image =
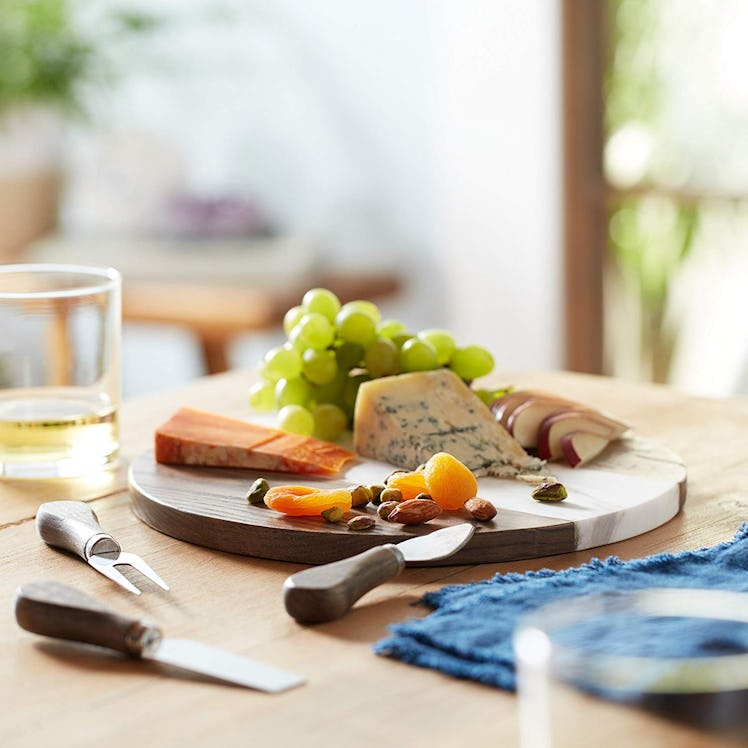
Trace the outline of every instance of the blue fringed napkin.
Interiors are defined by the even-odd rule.
[[[512,634],[518,619],[543,604],[566,597],[651,588],[704,588],[748,592],[748,523],[744,523],[731,541],[700,550],[660,554],[624,562],[615,556],[603,560],[595,559],[582,566],[561,571],[545,570],[516,574],[496,575],[493,579],[471,584],[450,586],[424,596],[421,601],[436,610],[424,619],[406,621],[391,628],[392,635],[375,645],[375,652],[413,664],[438,670],[452,676],[469,679],[509,690],[515,689],[515,667]]]

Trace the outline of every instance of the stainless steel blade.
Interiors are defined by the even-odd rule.
[[[406,562],[422,562],[436,560],[448,557],[464,547],[475,532],[475,527],[469,523],[463,523],[445,528],[437,531],[400,542],[395,546],[402,554]]]
[[[177,638],[162,639],[160,644],[153,649],[143,653],[142,657],[170,665],[226,682],[273,693],[284,691],[303,684],[305,680],[302,676],[219,649],[192,640]]]

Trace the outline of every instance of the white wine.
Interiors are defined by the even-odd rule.
[[[28,393],[24,396],[17,391],[0,395],[0,475],[11,478],[68,477],[87,474],[111,465],[117,457],[118,445],[118,427],[116,410],[113,405],[85,398],[74,392],[68,392],[63,388],[50,388],[42,397],[37,390],[32,397]]]

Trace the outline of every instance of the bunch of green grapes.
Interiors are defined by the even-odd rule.
[[[425,371],[446,366],[468,382],[490,373],[494,365],[493,357],[487,350],[478,346],[457,347],[453,336],[445,330],[429,329],[411,335],[400,321],[382,320],[379,309],[371,301],[357,300],[342,305],[336,295],[327,289],[315,288],[306,292],[300,305],[292,307],[285,315],[283,325],[288,341],[265,354],[260,369],[262,381],[250,389],[250,405],[257,411],[271,412],[278,410],[278,426],[285,430],[335,442],[351,424],[358,387],[367,380],[407,372]],[[499,395],[498,391],[475,390],[487,404]]]

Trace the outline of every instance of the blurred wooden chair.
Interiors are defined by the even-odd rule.
[[[233,339],[249,332],[271,330],[280,327],[286,310],[300,302],[304,292],[311,287],[325,287],[335,292],[343,302],[359,298],[375,300],[398,293],[403,283],[397,270],[365,267],[335,273],[325,268],[324,255],[312,243],[298,238],[284,237],[237,242],[173,242],[134,240],[103,241],[52,237],[36,244],[25,253],[25,261],[108,265],[117,268],[123,275],[123,321],[150,324],[175,325],[187,329],[199,342],[206,373],[218,373],[229,369],[229,350]]]

